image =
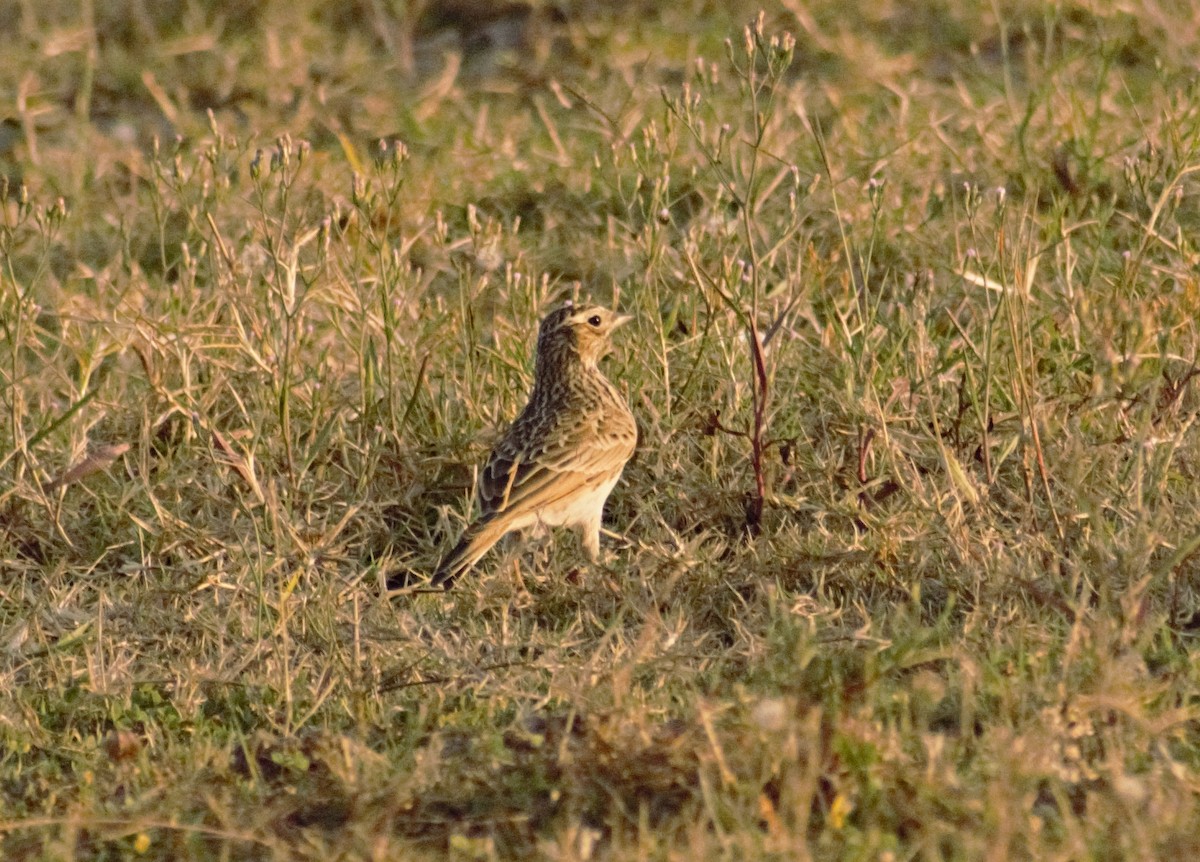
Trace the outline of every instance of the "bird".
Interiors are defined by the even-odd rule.
[[[479,514],[465,530],[455,546],[442,559],[431,580],[432,586],[450,589],[457,578],[470,570],[503,535],[531,527],[572,526],[579,534],[586,556],[594,563],[599,561],[599,535],[604,505],[636,447],[638,435],[636,421],[625,399],[599,368],[599,360],[611,350],[613,332],[634,318],[603,307],[566,302],[545,316],[538,329],[533,385],[526,406],[495,444],[480,474],[477,492]]]

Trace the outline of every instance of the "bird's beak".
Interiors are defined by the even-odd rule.
[[[622,315],[618,314],[613,319],[611,330],[615,330],[633,320],[633,315]]]

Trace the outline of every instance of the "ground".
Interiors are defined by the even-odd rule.
[[[1194,56],[1200,17],[1185,3],[780,0],[759,15],[737,3],[442,2],[102,3],[45,0],[0,11],[0,664],[0,854],[6,859],[1185,859],[1200,855],[1200,445],[1197,428],[1200,112]],[[604,365],[638,416],[640,447],[608,503],[604,564],[589,566],[570,535],[499,547],[445,595],[421,587],[470,514],[473,471],[527,393],[538,317],[563,297],[589,297],[635,315]],[[389,575],[410,587],[381,596]]]

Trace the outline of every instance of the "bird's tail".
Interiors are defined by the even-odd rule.
[[[453,549],[442,559],[431,581],[432,586],[449,590],[457,578],[472,568],[503,535],[505,530],[492,521],[474,524],[467,529]]]

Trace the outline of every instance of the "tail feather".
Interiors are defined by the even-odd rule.
[[[449,590],[456,579],[472,568],[503,535],[505,530],[496,528],[495,522],[474,524],[466,530],[456,545],[441,561],[431,581],[432,586]]]

